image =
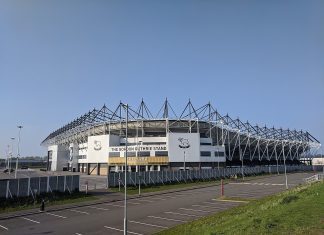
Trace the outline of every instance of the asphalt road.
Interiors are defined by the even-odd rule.
[[[240,205],[244,202],[237,201],[224,201],[216,199],[220,196],[220,186],[212,186],[208,187],[177,192],[173,192],[128,200],[128,234],[152,234],[158,231],[208,215]],[[76,235],[101,234],[122,234],[123,230],[123,202],[103,203],[90,206],[84,206],[71,209],[67,209],[51,212],[19,217],[5,220],[0,220],[0,234],[72,234]],[[285,180],[283,175],[274,175],[269,177],[256,179],[242,182],[233,182],[225,185],[225,195],[230,197],[251,198],[259,198],[285,190]],[[288,175],[288,179],[289,187],[293,187],[298,184],[303,183],[303,179],[312,175],[312,173],[296,173]]]

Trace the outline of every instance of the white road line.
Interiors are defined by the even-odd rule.
[[[117,231],[124,232],[124,230],[111,227],[107,226],[104,226],[105,228]],[[142,234],[129,231],[126,232],[128,233],[138,235],[144,235]]]
[[[210,208],[211,209],[227,209],[223,207],[215,207],[211,206],[197,205],[191,205],[194,207]]]
[[[167,198],[171,198],[174,199],[179,197],[167,196],[163,196]]]
[[[164,200],[168,200],[165,198],[156,197],[152,198],[149,199],[151,199]]]
[[[108,211],[110,209],[105,208],[101,208],[92,206],[86,206],[89,208],[100,210]]]
[[[123,208],[125,206],[121,205],[111,204],[107,204],[105,205],[117,207],[122,207]]]
[[[174,219],[169,218],[154,216],[147,216],[150,218],[160,219],[165,220],[179,222],[184,222],[182,223],[188,222],[184,220]]]
[[[178,208],[181,210],[194,211],[200,212],[204,212],[208,213],[212,211],[201,210],[197,209],[199,210],[194,209],[184,208]]]
[[[0,227],[6,230],[8,230],[8,228],[1,225],[0,226]]]
[[[83,234],[77,233],[74,234],[77,235],[81,235]]]
[[[24,217],[20,217],[23,219],[31,222],[41,224],[39,223],[41,222],[37,221]]]
[[[150,203],[154,202],[156,201],[154,201],[143,199],[131,199],[134,200],[146,202],[152,202]]]
[[[163,213],[171,214],[180,215],[192,217],[201,217],[203,216],[195,215],[185,214],[174,212],[165,212]]]
[[[67,217],[55,214],[47,212],[45,213],[48,215],[49,215],[61,218],[66,219]]]
[[[74,212],[84,214],[90,215],[88,214],[90,213],[86,212],[72,209],[68,210]]]
[[[128,222],[134,223],[138,224],[145,225],[153,227],[157,227],[166,229],[169,227],[158,225],[145,223],[136,221],[129,220]]]
[[[223,205],[221,203],[212,203],[212,202],[201,202],[206,204],[211,204],[211,205],[220,205],[220,206]],[[224,204],[223,204],[224,205]]]
[[[127,205],[128,204],[140,205],[142,203],[139,203],[127,201]]]

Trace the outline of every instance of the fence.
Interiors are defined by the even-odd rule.
[[[65,176],[54,176],[40,177],[22,178],[12,179],[0,180],[0,198],[10,198],[15,196],[18,197],[32,196],[33,197],[42,193],[47,193],[55,191],[63,192],[67,191],[71,193],[75,190],[79,190],[80,176],[78,175],[69,175]]]
[[[204,180],[217,179],[229,177],[237,175],[242,175],[242,168],[238,167],[237,168],[233,168],[207,169],[183,171],[163,171],[141,172],[127,172],[127,185],[135,186],[139,184],[146,185],[171,183],[178,182],[187,182],[199,180]],[[243,170],[245,176],[254,175],[265,173],[284,173],[284,166],[264,166],[259,167],[244,167]],[[116,187],[124,184],[125,179],[124,177],[124,173],[120,172],[121,173],[109,173],[108,178],[108,187]],[[312,166],[297,165],[295,166],[287,166],[286,168],[287,172],[300,171],[312,171]]]

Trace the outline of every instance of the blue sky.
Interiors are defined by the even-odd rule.
[[[121,100],[137,107],[142,97],[156,114],[166,96],[178,112],[190,98],[197,107],[210,101],[221,112],[256,124],[295,129],[307,130],[324,143],[324,1],[278,1],[192,1],[188,0],[168,1],[50,1],[1,0],[0,7],[0,156],[4,155],[11,137],[16,137],[18,133],[17,124],[23,124],[21,148],[22,155],[46,155],[46,149],[40,146],[40,142],[51,132],[91,109],[106,104],[110,107],[116,106]]]

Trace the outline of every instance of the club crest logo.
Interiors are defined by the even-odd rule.
[[[182,148],[189,148],[190,146],[189,140],[184,138],[178,138],[179,143],[179,147]]]
[[[94,143],[94,150],[98,151],[101,150],[102,146],[100,141],[95,140]]]

